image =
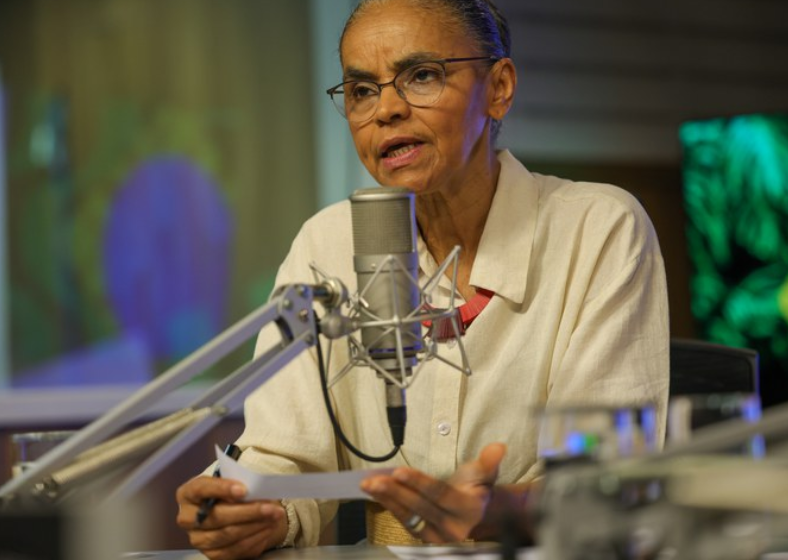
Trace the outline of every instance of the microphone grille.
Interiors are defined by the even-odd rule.
[[[375,187],[357,190],[350,196],[351,206],[354,252],[355,255],[392,254],[416,252],[415,195],[408,189],[397,187]]]

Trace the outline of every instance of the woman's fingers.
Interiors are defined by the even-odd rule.
[[[372,477],[362,483],[362,489],[378,501],[412,532],[424,540],[432,542],[463,541],[483,519],[501,462],[507,450],[504,444],[492,444],[485,447],[476,459],[462,465],[448,481],[441,481],[415,469],[405,468],[396,469],[391,475]]]
[[[232,526],[213,532],[206,531],[204,535],[190,535],[191,544],[212,560],[233,560],[239,558],[255,558],[268,549],[275,547],[283,540],[285,536],[279,536],[276,523],[265,521]]]
[[[488,477],[491,476],[497,479],[498,470],[502,461],[504,458],[507,451],[506,445],[502,443],[493,443],[484,447],[480,453],[478,460],[483,470]]]
[[[240,482],[230,479],[225,479],[216,477],[200,476],[188,481],[180,486],[176,492],[176,499],[178,503],[182,505],[189,504],[200,505],[205,499],[212,498],[225,501],[237,501],[243,499],[247,492],[245,486]]]
[[[471,486],[475,485],[486,486],[494,484],[497,478],[499,467],[506,453],[506,445],[499,443],[494,443],[486,446],[481,450],[478,458],[462,465],[458,469],[449,480],[449,483],[455,486]]]
[[[447,504],[434,501],[412,487],[392,476],[378,476],[362,483],[362,488],[388,510],[407,528],[415,535],[428,542],[452,542],[465,539],[470,530],[463,527],[444,506]],[[420,478],[419,485],[423,488],[430,487],[433,495],[441,495],[442,491],[438,488],[444,487],[445,483],[431,479],[437,484],[431,485],[426,479]],[[426,523],[421,528],[417,524],[420,518]],[[425,477],[427,476],[412,470],[411,475],[416,474]]]
[[[449,483],[436,479],[414,469],[406,468],[398,468],[392,473],[392,477],[403,485],[413,490],[425,500],[437,504],[442,508],[450,511],[456,507],[455,503],[458,499],[462,499],[462,495],[457,488]]]
[[[226,560],[259,556],[264,550],[274,547],[284,540],[287,530],[287,517],[283,505],[277,501],[264,501],[242,502],[246,494],[246,488],[238,482],[221,478],[199,477],[186,482],[176,493],[179,506],[177,524],[187,530],[191,545],[200,550],[212,560]],[[204,502],[209,499],[216,501],[207,516],[200,523],[196,523],[197,513]]]
[[[234,525],[262,521],[269,519],[277,519],[284,515],[284,510],[279,502],[261,501],[255,501],[246,503],[240,503],[218,502],[204,520],[198,525],[194,525],[195,518],[187,515],[183,521],[187,527],[191,520],[193,530],[212,530]],[[178,524],[181,525],[181,519]]]
[[[271,543],[270,546],[275,546],[281,542],[287,532],[287,518],[283,506],[276,502],[256,502],[249,504],[220,504],[216,506],[215,520],[206,522],[198,528],[189,531],[189,540],[194,547],[204,551],[213,551],[217,557],[225,552],[246,549],[249,543]]]

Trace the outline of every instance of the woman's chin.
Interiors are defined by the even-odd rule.
[[[405,171],[390,173],[383,173],[374,177],[380,185],[386,186],[406,188],[418,194],[427,190],[429,181],[423,174]]]

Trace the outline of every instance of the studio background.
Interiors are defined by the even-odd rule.
[[[4,289],[0,380],[6,386],[139,382],[155,375],[266,301],[276,269],[302,222],[317,210],[372,182],[357,162],[344,122],[335,112],[323,91],[340,79],[336,44],[353,0],[231,1],[185,0],[7,0],[0,5],[0,58],[5,128],[3,260]],[[696,337],[689,285],[692,271],[685,232],[680,126],[688,121],[752,113],[787,112],[788,7],[778,0],[613,1],[609,2],[499,0],[512,26],[513,55],[521,72],[518,94],[500,141],[535,171],[620,185],[640,198],[655,223],[667,265],[673,336]],[[765,399],[771,402],[787,397],[784,383]],[[244,359],[252,351],[249,344],[231,362]]]
[[[357,161],[345,124],[323,92],[341,80],[336,43],[354,0],[3,0],[0,4],[0,297],[0,395],[7,394],[0,443],[14,430],[81,427],[105,402],[87,404],[95,387],[116,384],[115,399],[131,392],[125,386],[149,380],[267,300],[277,268],[302,222],[319,209],[373,183]],[[512,26],[519,85],[515,106],[505,122],[500,146],[510,148],[532,171],[616,184],[637,195],[650,215],[660,239],[667,269],[672,336],[699,336],[690,288],[692,271],[686,227],[681,127],[685,122],[755,113],[788,114],[788,4],[781,0],[609,0],[497,0]],[[165,504],[157,512],[167,530],[152,546],[165,549],[189,546],[172,525],[174,487],[209,461],[213,443],[231,440],[241,425],[238,417],[202,442],[155,483]],[[45,405],[21,411],[26,423],[13,424],[8,418],[22,388],[56,392],[49,401],[69,409],[62,417]],[[788,378],[765,371],[764,402],[768,405],[788,399]],[[251,342],[207,375],[215,378],[252,354]],[[0,482],[8,475],[8,448],[0,444]]]

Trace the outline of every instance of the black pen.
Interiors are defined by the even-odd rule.
[[[207,517],[217,502],[217,498],[209,498],[202,501],[196,516],[196,525],[199,526]],[[223,453],[236,461],[241,454],[241,449],[234,444],[228,444]],[[217,478],[221,476],[219,464],[217,461],[217,463],[211,477]]]

